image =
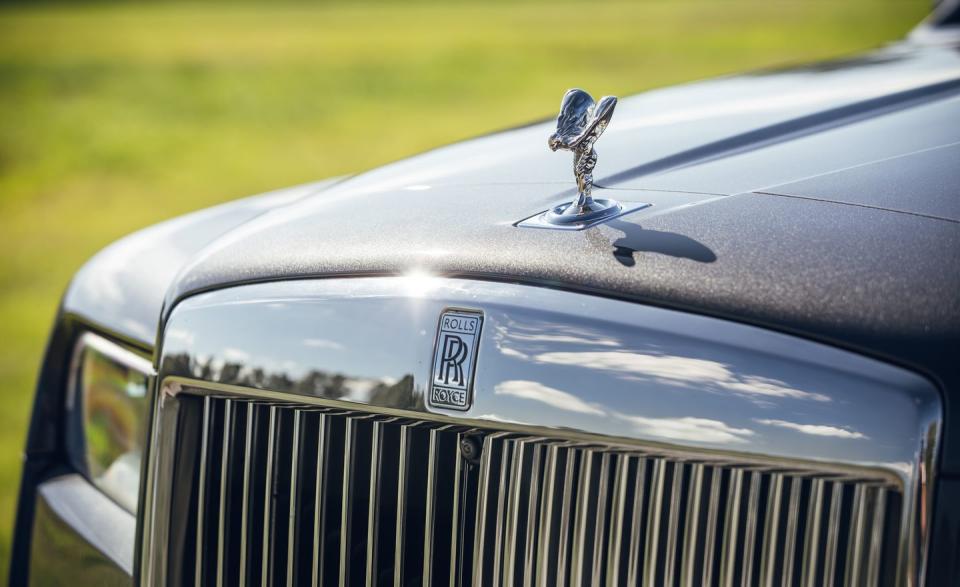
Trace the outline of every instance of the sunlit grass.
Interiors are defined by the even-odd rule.
[[[654,87],[748,69],[813,60],[872,47],[901,36],[923,17],[928,1],[749,1],[714,2],[433,4],[233,6],[173,4],[15,7],[0,9],[0,355],[0,381],[5,397],[0,417],[0,572],[6,572],[20,458],[35,373],[60,293],[83,260],[116,237],[162,219],[250,193],[360,170],[444,143],[553,114],[563,89],[577,84],[599,94],[628,94]]]

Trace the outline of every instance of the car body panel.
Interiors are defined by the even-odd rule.
[[[156,337],[158,322],[165,292],[183,266],[206,246],[234,228],[269,210],[277,208],[331,185],[338,180],[327,180],[247,198],[182,216],[134,233],[108,246],[91,259],[79,270],[66,291],[63,302],[64,309],[104,328],[117,336],[144,347],[152,347]]]
[[[242,283],[336,275],[400,274],[412,271],[539,284],[687,310],[781,330],[862,352],[918,370],[946,389],[960,389],[960,374],[952,356],[960,341],[960,226],[954,189],[958,166],[951,166],[960,127],[942,121],[960,119],[960,56],[952,46],[929,46],[908,42],[869,55],[816,66],[727,78],[661,90],[622,100],[600,147],[596,195],[654,205],[584,232],[521,229],[514,224],[574,195],[569,157],[547,150],[550,123],[542,123],[446,147],[333,184],[309,185],[259,200],[242,201],[150,229],[109,248],[84,267],[65,298],[64,310],[148,345],[153,343],[162,312],[195,293]],[[960,471],[960,437],[946,431],[946,467]],[[858,183],[864,175],[877,172],[876,184]]]

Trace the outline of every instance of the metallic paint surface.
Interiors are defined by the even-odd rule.
[[[726,460],[751,459],[784,465],[801,460],[844,475],[866,470],[885,475],[905,492],[905,524],[912,529],[902,545],[910,576],[918,571],[922,528],[928,523],[914,516],[929,511],[935,450],[942,412],[938,393],[927,381],[907,371],[829,347],[748,326],[662,309],[541,288],[422,276],[312,280],[256,284],[197,295],[178,304],[167,323],[160,360],[160,402],[191,381],[365,405],[375,409],[399,410],[494,427],[551,430],[616,438],[654,448]],[[423,396],[430,374],[437,317],[448,306],[483,311],[484,332],[478,352],[473,408],[464,413],[426,408]]]
[[[679,201],[694,193],[724,195],[767,189],[850,167],[960,141],[960,126],[940,122],[957,118],[960,103],[951,85],[960,79],[960,56],[951,44],[928,46],[918,42],[905,42],[871,54],[810,66],[738,76],[658,90],[620,100],[616,123],[605,132],[603,174],[596,178],[597,187],[673,192]],[[296,256],[270,270],[223,263],[221,254],[239,253],[236,242],[269,226],[283,226],[283,213],[272,214],[261,226],[235,230],[266,211],[308,197],[285,218],[310,221],[313,208],[336,222],[351,224],[356,205],[379,210],[399,223],[376,220],[377,239],[339,241],[336,246],[405,247],[409,265],[440,256],[453,244],[446,237],[412,250],[406,212],[421,204],[429,209],[445,202],[470,202],[471,215],[464,216],[461,205],[438,210],[439,221],[461,233],[481,225],[517,222],[570,199],[577,192],[566,162],[543,149],[541,141],[553,122],[547,122],[459,143],[373,170],[335,186],[322,182],[221,206],[142,231],[105,249],[77,274],[64,300],[64,309],[143,345],[153,345],[164,294],[170,287],[173,300],[195,290],[250,279],[269,279],[281,275],[315,274],[332,268],[309,257]],[[559,240],[541,235],[528,239],[480,233],[488,248],[499,244],[522,252],[533,265],[548,251],[555,251]],[[862,106],[887,96],[932,87],[927,99],[896,101],[872,109]],[[609,271],[601,261],[591,270],[599,287],[622,292],[622,285],[608,284]],[[462,261],[436,270],[491,271]],[[629,197],[599,188],[597,193],[654,203],[642,192]],[[903,192],[897,196],[903,209],[910,211],[917,198]],[[845,107],[849,116],[816,118]],[[845,200],[846,194],[820,193],[820,198]],[[189,263],[195,265],[181,281],[178,272]],[[426,221],[415,233],[430,231],[432,223]],[[352,271],[380,270],[363,264]],[[551,280],[562,281],[567,275],[556,273]],[[857,198],[870,203],[868,193]],[[504,266],[497,273],[517,270]],[[322,248],[324,238],[311,244]],[[396,214],[391,199],[403,212]]]
[[[63,304],[65,310],[93,323],[99,324],[117,336],[147,347],[154,345],[164,294],[180,269],[203,248],[232,229],[267,211],[281,207],[308,195],[314,194],[338,180],[334,179],[286,189],[236,201],[183,216],[142,230],[111,244],[91,259],[79,270],[65,293]]]

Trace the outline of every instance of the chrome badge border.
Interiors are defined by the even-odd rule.
[[[483,329],[484,313],[480,309],[456,307],[444,307],[439,314],[433,348],[431,355],[431,363],[429,383],[425,395],[425,402],[429,408],[442,410],[469,411],[472,407],[474,402],[475,382]],[[470,350],[466,359],[467,367],[465,397],[464,405],[460,406],[452,403],[440,403],[433,401],[433,393],[436,382],[436,371],[439,359],[441,335],[445,332],[443,325],[444,318],[450,314],[463,316],[477,319],[478,325],[474,338],[473,346]]]

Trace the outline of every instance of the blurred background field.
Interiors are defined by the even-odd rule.
[[[744,0],[683,2],[442,3],[198,4],[49,4],[0,6],[0,391],[0,573],[6,578],[20,459],[37,368],[59,297],[74,271],[95,251],[122,235],[163,219],[252,193],[361,170],[438,145],[554,114],[563,90],[576,84],[596,93],[625,95],[664,85],[745,70],[809,61],[864,50],[901,37],[923,17],[931,4],[925,0]]]

